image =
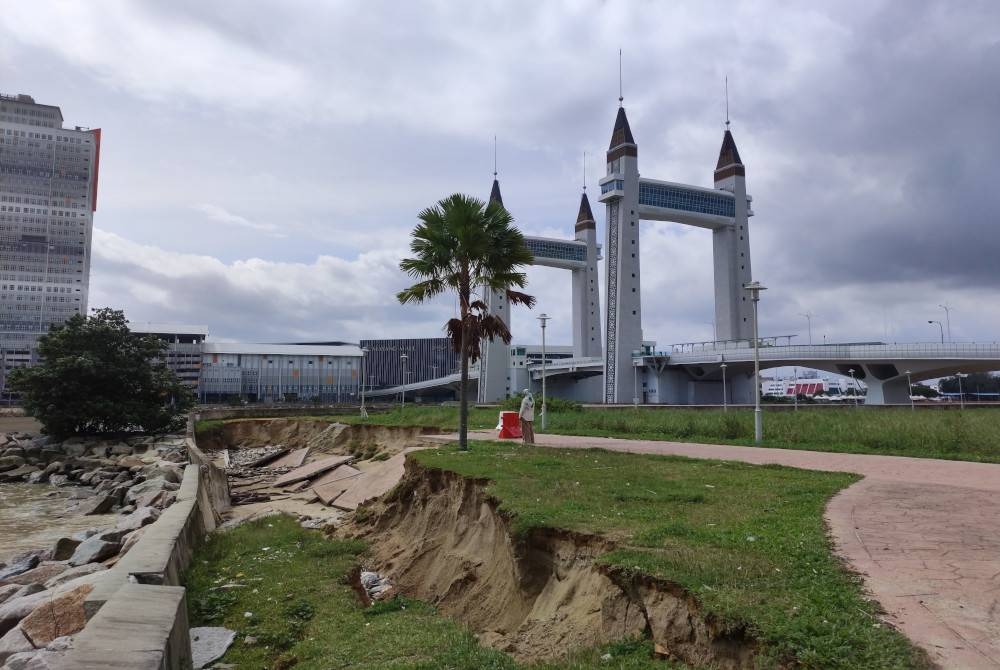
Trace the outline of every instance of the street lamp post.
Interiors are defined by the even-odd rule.
[[[723,398],[724,412],[728,412],[728,401],[727,397],[726,376],[726,372],[727,364],[723,362],[720,366],[722,373]]]
[[[760,445],[763,437],[762,420],[760,401],[761,393],[759,371],[759,340],[758,317],[758,305],[761,291],[766,289],[758,280],[743,285],[744,289],[750,291],[753,304],[753,326],[754,348],[754,375],[755,397],[755,444]]]
[[[946,304],[941,304],[938,306],[945,311],[946,315],[946,319],[948,339],[949,342],[953,342],[952,334],[950,328],[950,311],[951,307]]]
[[[400,356],[402,375],[402,382],[401,389],[402,387],[401,400],[401,408],[405,409],[406,378],[407,372],[407,365],[408,357],[405,353]]]
[[[854,406],[857,407],[857,398],[858,390],[855,378],[855,371],[852,367],[849,371],[850,376],[852,380],[852,391]]]
[[[794,408],[796,412],[798,408],[798,400],[797,398],[798,394],[797,371],[797,367],[793,367],[793,386]]]
[[[808,342],[811,346],[812,344],[811,319],[816,315],[810,312],[802,313],[799,314],[807,319],[808,337]]]
[[[906,369],[905,373],[907,377],[908,383],[908,393],[910,402],[911,410],[912,412],[914,409],[914,402],[913,397],[912,386],[911,371]]]
[[[928,320],[928,324],[938,324],[940,331],[940,339],[942,344],[944,344],[944,328],[942,324],[939,320]]]
[[[956,376],[958,380],[960,400],[960,409],[964,410],[964,395],[962,383],[963,374],[957,371]]]
[[[542,343],[542,393],[541,416],[541,429],[546,430],[547,415],[546,394],[546,361],[547,357],[546,350],[546,342],[545,333],[547,320],[551,318],[543,312],[537,317],[541,325]]]
[[[360,381],[361,385],[361,401],[360,414],[362,419],[367,419],[365,388],[366,376],[366,355],[369,350],[364,347],[360,349],[362,353],[361,362],[361,377]]]

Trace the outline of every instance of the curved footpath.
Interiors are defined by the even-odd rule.
[[[1000,495],[1000,465],[942,460],[659,441],[633,440],[546,434],[536,436],[539,446],[563,448],[599,448],[625,452],[671,455],[781,465],[813,470],[851,472],[866,477],[831,499],[825,514],[837,551],[852,568],[863,575],[866,586],[888,612],[888,618],[943,668],[969,670],[1000,670]],[[495,432],[470,432],[470,440],[496,440]]]

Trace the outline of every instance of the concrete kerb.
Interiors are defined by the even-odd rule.
[[[192,667],[184,588],[180,584],[181,576],[189,564],[197,543],[219,524],[221,512],[229,507],[229,490],[225,472],[212,464],[210,460],[197,446],[193,438],[194,417],[189,421],[186,443],[191,464],[186,467],[175,501],[153,524],[147,526],[142,537],[121,560],[99,578],[84,604],[89,622],[76,638],[73,648],[53,666],[61,669],[78,668],[118,668],[170,670]]]

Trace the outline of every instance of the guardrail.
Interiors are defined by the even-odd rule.
[[[768,361],[781,360],[838,360],[843,361],[868,360],[929,359],[963,359],[1000,360],[1000,343],[946,343],[870,344],[799,345],[781,346],[761,346],[759,350],[760,360]],[[666,359],[669,364],[713,363],[753,361],[754,349],[748,343],[740,347],[729,347],[705,348],[697,351],[683,352],[657,352],[650,354],[635,354],[634,358],[646,359],[651,358]]]

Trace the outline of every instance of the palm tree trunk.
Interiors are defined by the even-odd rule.
[[[468,394],[469,360],[468,351],[466,345],[468,323],[466,310],[462,309],[461,317],[462,321],[461,338],[461,346],[460,402],[459,451],[468,451]]]

